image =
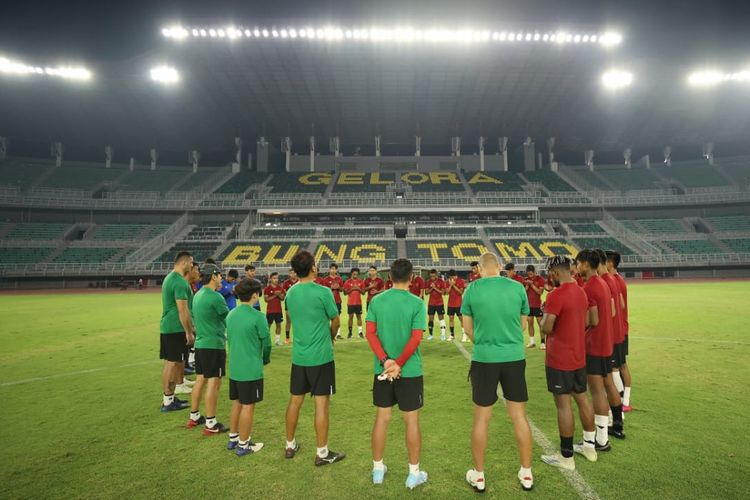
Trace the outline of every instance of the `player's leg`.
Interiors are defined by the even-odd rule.
[[[608,425],[608,417],[609,407],[605,385],[606,378],[598,374],[588,374],[587,378],[589,390],[592,397],[592,402],[594,415],[595,431],[595,447],[597,451],[610,451],[607,429]]]
[[[317,445],[319,450],[324,447],[326,447],[328,442],[329,420],[330,396],[314,396],[313,398],[315,410],[314,423]]]
[[[363,331],[362,318],[362,314],[363,313],[359,312],[356,315],[357,320],[358,334],[359,338],[364,338]]]
[[[428,321],[427,340],[432,340],[433,336],[435,310],[432,306],[428,306]]]
[[[516,440],[521,467],[518,474],[518,478],[524,490],[530,490],[533,486],[533,477],[531,471],[532,443],[532,436],[526,413],[526,402],[520,402],[506,401],[506,406],[508,414],[513,424],[515,439]]]
[[[287,308],[285,311],[286,315],[285,330],[285,335],[286,339],[290,339],[291,323],[290,316]]]
[[[585,390],[579,393],[574,392],[573,394],[579,413],[579,417],[583,431],[583,441],[580,452],[590,461],[597,461],[598,458],[596,450],[596,432],[595,419],[593,407]],[[574,444],[574,451],[578,451],[576,446]]]
[[[455,314],[449,308],[448,315],[448,326],[450,333],[449,340],[454,340],[455,336]]]
[[[627,363],[623,362],[620,367],[620,373],[624,387],[622,401],[623,399],[623,411],[628,412],[632,410],[630,403],[631,391],[631,387],[632,381],[630,372]]]
[[[304,402],[305,394],[300,394],[298,395],[292,394],[287,407],[285,419],[286,435],[286,457],[291,459],[299,448],[295,438],[298,422],[300,410]]]
[[[609,374],[604,381],[605,385],[605,389],[612,414],[613,420],[612,426],[608,430],[609,434],[619,439],[624,439],[625,435],[623,431],[624,425],[623,421],[622,400],[613,380],[612,374]]]
[[[236,448],[239,444],[240,428],[240,415],[242,406],[239,400],[239,396],[236,391],[236,382],[230,379],[230,400],[232,401],[232,405],[230,414],[229,441],[227,445],[227,449],[231,450]]]
[[[412,489],[427,481],[427,473],[420,470],[421,438],[421,432],[419,422],[419,409],[412,411],[405,411],[401,413],[404,420],[406,431],[405,439],[409,463],[409,475],[406,482],[407,488]]]
[[[341,335],[341,324],[339,324],[339,327],[337,331],[336,336],[335,338],[340,340],[340,339],[344,338]],[[336,304],[336,305],[339,315],[340,316],[341,316],[342,308],[342,303],[340,302]]]
[[[446,339],[446,325],[444,317],[444,311],[442,306],[438,306],[438,315],[441,337],[440,335],[441,341],[445,341]]]
[[[489,426],[492,415],[493,406],[483,406],[475,405],[471,438],[472,455],[474,462],[474,471],[484,474],[485,453],[488,441],[488,436]]]
[[[206,379],[206,393],[205,398],[206,420],[205,426],[203,431],[205,435],[210,435],[222,433],[228,430],[222,423],[218,422],[216,415],[219,391],[221,386],[221,376],[213,376]]]
[[[536,345],[535,338],[535,334],[534,319],[530,314],[527,318],[527,326],[529,338],[529,343],[528,341],[527,347],[533,347]]]
[[[539,329],[540,337],[540,349],[546,349],[546,336],[542,330],[541,325],[542,316],[538,316],[535,318],[536,322]],[[534,321],[534,318],[530,318],[531,319],[531,323],[532,325]]]
[[[206,380],[203,374],[199,373],[196,377],[196,381],[191,394],[190,415],[190,420],[187,425],[189,429],[205,422],[205,418],[200,415],[200,407],[203,391],[206,384]],[[199,350],[196,362],[197,367],[200,367],[200,352]]]
[[[246,447],[251,441],[251,434],[254,414],[255,404],[241,404],[239,419],[239,438],[241,447]]]
[[[354,319],[354,314],[353,312],[349,312],[348,317],[348,334],[347,338],[350,339],[352,338],[353,323]]]
[[[376,407],[376,414],[372,432],[371,440],[373,459],[373,481],[376,485],[382,483],[386,468],[383,462],[385,448],[387,436],[387,429],[392,417],[392,408]]]
[[[553,466],[571,470],[575,469],[573,442],[575,427],[572,409],[570,392],[563,394],[553,394],[555,404],[557,413],[557,418],[560,441],[560,454],[542,455],[541,459],[543,462]]]

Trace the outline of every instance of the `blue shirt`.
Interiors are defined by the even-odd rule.
[[[236,298],[232,292],[234,287],[236,283],[234,282],[231,283],[224,279],[222,281],[222,286],[219,290],[219,292],[224,298],[230,311],[236,307]]]

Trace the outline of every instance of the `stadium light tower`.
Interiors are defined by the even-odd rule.
[[[232,170],[235,174],[241,170],[242,158],[242,150],[243,142],[240,137],[234,137],[235,151],[235,160],[232,165]],[[248,169],[250,166],[248,164]]]
[[[602,83],[605,88],[615,90],[621,89],[630,86],[633,81],[633,76],[630,72],[619,70],[611,70],[604,73],[601,78]]]
[[[381,136],[377,134],[374,138],[375,146],[375,156],[380,158],[381,154]]]
[[[508,157],[508,146],[509,138],[504,136],[499,138],[498,142],[499,144],[499,149],[502,155],[503,165],[503,171],[508,171],[509,162]]]
[[[180,77],[179,73],[175,68],[164,65],[163,65],[152,68],[150,71],[150,76],[153,81],[164,84],[174,84],[180,81]]]
[[[52,144],[52,154],[55,158],[55,166],[60,167],[62,166],[64,150],[64,146],[62,142],[56,142]]]
[[[286,173],[290,171],[291,154],[291,150],[292,142],[290,137],[287,136],[282,139],[281,146],[281,150],[285,155],[285,167]]]
[[[310,172],[314,172],[315,166],[315,161],[316,141],[315,136],[311,135],[309,138],[309,143],[310,159],[309,168]]]
[[[193,150],[189,152],[188,160],[191,165],[192,165],[193,173],[197,173],[200,159],[200,152],[196,150]]]
[[[105,168],[111,168],[111,164],[113,157],[113,149],[111,145],[107,145],[104,149],[105,155]]]
[[[672,160],[671,158],[672,154],[672,150],[671,146],[666,146],[663,150],[664,159],[663,163],[667,166],[671,166]]]
[[[416,136],[415,134],[415,157],[419,158],[421,155],[421,144],[422,140],[421,135],[417,134]]]
[[[484,136],[480,136],[478,140],[479,153],[480,161],[480,171],[485,171],[485,138]]]
[[[2,136],[0,136],[0,160],[4,160],[6,159],[7,151],[7,141],[6,137]]]
[[[631,159],[632,155],[632,149],[630,148],[626,148],[623,152],[624,163],[626,168],[628,169],[632,168],[632,163]]]
[[[595,152],[593,149],[589,149],[584,151],[584,158],[585,164],[588,169],[593,172],[594,170],[594,162]]]
[[[451,138],[451,150],[452,156],[460,158],[461,154],[461,140],[460,136],[455,136]]]
[[[554,149],[556,141],[555,137],[550,137],[547,141],[547,148],[549,160],[550,168],[553,171],[557,171],[558,166],[556,160],[555,162]]]
[[[714,142],[708,142],[703,144],[703,156],[708,162],[710,166],[714,164]]]
[[[158,158],[158,152],[156,148],[151,148],[149,153],[150,157],[150,166],[151,170],[156,170]]]

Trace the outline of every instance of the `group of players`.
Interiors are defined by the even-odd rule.
[[[432,269],[428,281],[416,275],[407,258],[393,261],[387,282],[378,277],[374,265],[363,281],[355,267],[345,282],[333,263],[326,277],[320,276],[312,254],[302,251],[293,257],[288,279],[280,284],[278,273],[271,273],[265,289],[255,277],[255,269],[249,265],[244,278],[224,272],[212,261],[198,267],[188,252],[181,252],[162,286],[161,357],[165,362],[162,374],[163,397],[161,412],[191,408],[187,428],[202,426],[204,436],[230,432],[227,447],[241,457],[261,450],[264,444],[251,441],[254,405],[263,400],[263,366],[270,362],[271,344],[270,327],[276,324],[276,345],[280,344],[283,302],[286,315],[286,343],[290,343],[290,329],[294,329],[289,401],[286,413],[286,458],[293,459],[301,447],[295,438],[300,409],[307,394],[314,396],[317,467],[345,459],[345,455],[328,449],[329,402],[336,389],[333,345],[340,335],[341,293],[347,297],[348,339],[353,337],[353,321],[356,316],[359,337],[366,337],[374,354],[373,403],[377,410],[372,434],[373,484],[383,483],[387,469],[382,458],[392,407],[398,405],[405,422],[409,465],[406,486],[411,489],[427,481],[427,474],[418,467],[421,444],[419,412],[424,403],[420,342],[433,337],[435,314],[439,316],[441,340],[455,340],[454,317],[459,316],[465,341],[474,342],[470,374],[474,412],[471,446],[475,466],[466,473],[466,480],[477,492],[485,491],[484,458],[491,415],[499,382],[514,429],[521,463],[518,478],[524,491],[532,489],[531,434],[524,405],[528,399],[525,376],[524,330],[530,331],[527,348],[534,347],[535,322],[539,327],[548,387],[557,408],[561,453],[541,456],[544,463],[570,470],[575,469],[574,452],[596,462],[599,453],[611,450],[609,436],[624,440],[623,412],[629,411],[630,375],[627,366],[627,286],[617,270],[620,258],[618,253],[583,249],[574,260],[562,256],[549,259],[546,280],[530,265],[523,277],[508,263],[503,278],[497,257],[489,252],[472,264],[467,283],[450,270],[445,281]],[[229,396],[232,403],[229,428],[216,420],[218,394],[227,365],[226,343],[229,347]],[[195,345],[195,383],[182,378],[191,345]],[[583,430],[583,441],[573,444],[575,428],[571,400],[576,401]],[[192,394],[190,405],[176,396],[178,387]],[[444,298],[447,294],[450,336],[446,336]],[[362,326],[362,295],[366,295],[365,333]],[[266,299],[266,314],[260,313],[259,297]],[[429,296],[425,312],[423,293]],[[203,401],[205,416],[199,413]]]

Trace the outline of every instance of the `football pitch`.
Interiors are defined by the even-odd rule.
[[[225,449],[226,437],[203,437],[199,429],[186,430],[188,410],[161,415],[158,349],[159,294],[135,291],[97,294],[0,295],[5,320],[0,335],[0,401],[2,457],[0,464],[0,498],[62,497],[111,498],[240,498],[470,498],[476,495],[463,480],[466,470],[472,466],[469,444],[472,410],[467,359],[456,344],[437,340],[422,343],[426,402],[421,414],[423,441],[421,467],[430,474],[428,483],[409,493],[404,486],[407,470],[403,425],[395,411],[384,460],[390,469],[382,486],[371,485],[370,433],[374,415],[371,398],[373,358],[365,340],[343,340],[336,343],[337,393],[332,399],[329,447],[349,455],[341,464],[314,468],[313,404],[308,399],[302,409],[297,438],[303,448],[294,460],[284,460],[284,416],[288,395],[291,346],[274,347],[265,374],[265,400],[257,405],[252,440],[266,443],[259,454],[239,458]],[[487,490],[490,497],[581,498],[583,492],[594,498],[747,498],[750,461],[748,434],[750,339],[745,320],[750,282],[630,284],[630,356],[628,360],[633,375],[632,412],[625,415],[626,441],[612,440],[613,450],[592,464],[577,456],[578,481],[572,481],[539,460],[544,439],[559,447],[555,408],[544,379],[543,351],[527,349],[528,415],[539,431],[534,444],[534,490],[524,495],[516,478],[518,462],[511,426],[500,401],[495,408],[487,454]],[[218,418],[228,426],[227,380],[220,397]],[[580,438],[580,424],[576,419],[576,438]]]

